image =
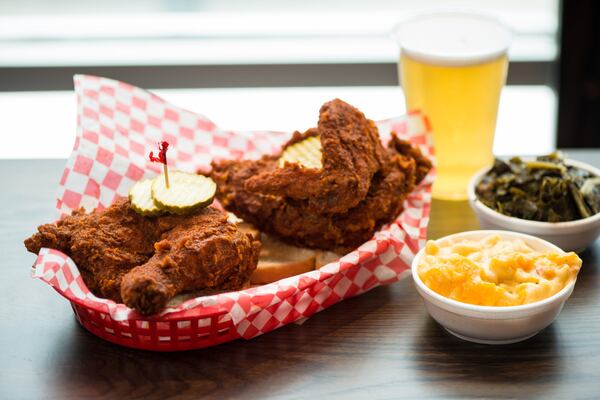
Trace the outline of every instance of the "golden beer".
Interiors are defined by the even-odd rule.
[[[506,53],[509,35],[502,35],[506,30],[492,21],[471,16],[455,15],[427,16],[424,24],[417,20],[413,21],[413,29],[404,30],[399,66],[400,80],[405,93],[407,110],[421,109],[428,117],[431,124],[436,154],[436,178],[433,188],[433,197],[441,199],[462,200],[467,198],[467,185],[474,173],[493,162],[492,148],[500,93],[506,78],[508,63]],[[405,35],[420,35],[417,39],[412,41]]]

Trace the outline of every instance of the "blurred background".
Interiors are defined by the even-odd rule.
[[[600,14],[594,1],[522,0],[475,0],[453,1],[431,0],[325,0],[321,1],[163,0],[93,1],[61,0],[0,0],[0,134],[3,140],[0,158],[67,158],[75,136],[76,110],[71,77],[76,73],[100,75],[125,81],[150,90],[176,104],[207,116],[224,129],[301,130],[315,125],[321,103],[337,96],[360,108],[371,119],[381,119],[404,113],[404,100],[397,73],[398,48],[389,33],[394,24],[421,12],[459,9],[497,17],[514,31],[507,85],[502,94],[494,149],[496,154],[540,154],[561,147],[597,146],[600,142],[599,103],[600,37]]]

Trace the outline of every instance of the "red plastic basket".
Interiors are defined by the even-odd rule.
[[[355,296],[380,285],[394,282],[408,274],[412,259],[425,241],[431,201],[430,188],[433,178],[433,170],[405,202],[405,210],[397,219],[376,233],[373,238],[342,258],[319,269],[256,288],[190,299],[153,317],[147,318],[121,304],[94,296],[85,285],[74,262],[64,254],[54,249],[41,249],[32,274],[48,284],[70,301],[78,321],[93,334],[116,344],[147,350],[172,351],[202,348],[241,338],[249,339],[282,326],[305,318],[346,298]],[[255,158],[278,149],[290,135],[280,132],[236,132],[221,130],[205,117],[177,107],[144,90],[110,79],[87,76],[76,76],[75,83],[78,100],[78,126],[76,142],[60,182],[57,206],[60,215],[65,216],[82,206],[89,209],[106,207],[117,198],[125,196],[134,181],[160,173],[157,165],[147,162],[145,155],[163,138],[170,142],[170,162],[173,167],[184,170],[206,169],[213,158]],[[434,158],[427,119],[417,111],[401,117],[377,122],[382,141],[387,141],[392,130],[421,149],[426,156]]]
[[[167,320],[130,319],[123,321],[114,321],[109,314],[97,312],[83,305],[71,302],[73,310],[79,323],[92,333],[106,340],[123,346],[147,350],[162,351],[177,351],[204,348],[240,338],[234,327],[231,318],[227,318],[227,311],[223,310],[213,315],[184,317]]]

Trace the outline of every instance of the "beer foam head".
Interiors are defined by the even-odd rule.
[[[424,15],[402,23],[395,31],[402,52],[411,58],[433,64],[456,66],[482,63],[499,57],[507,52],[511,37],[510,30],[494,19],[475,15],[454,13]]]

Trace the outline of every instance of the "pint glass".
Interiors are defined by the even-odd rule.
[[[492,148],[500,93],[505,82],[508,66],[507,52],[511,33],[501,24],[492,19],[464,14],[432,14],[413,19],[398,26],[395,32],[400,44],[399,72],[408,110],[421,109],[428,117],[431,125],[436,153],[436,180],[433,187],[433,198],[452,200],[462,200],[467,198],[467,186],[471,177],[476,171],[493,162]]]

